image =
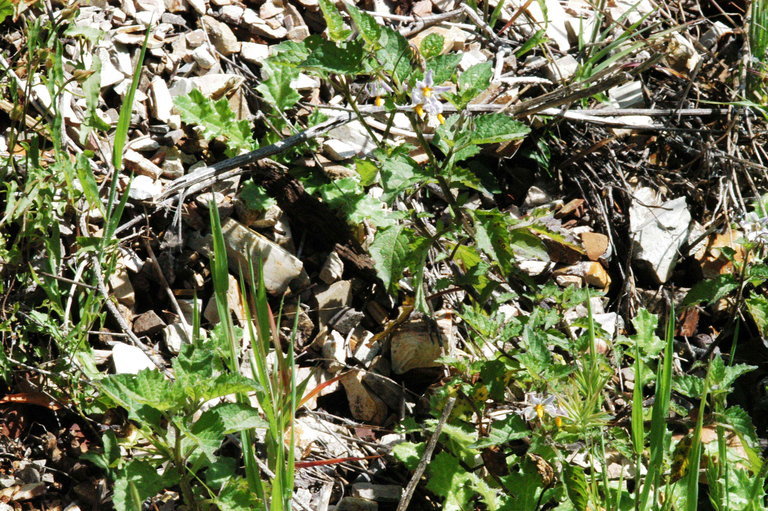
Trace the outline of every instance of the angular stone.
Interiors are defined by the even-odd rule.
[[[361,497],[369,500],[381,502],[397,502],[402,498],[403,488],[398,485],[389,485],[375,484],[364,482],[359,483],[354,483],[352,486],[352,496]]]
[[[252,33],[264,38],[273,39],[282,39],[286,37],[287,33],[287,29],[279,24],[275,27],[274,27],[262,18],[256,12],[251,9],[245,9],[243,16],[243,25]]]
[[[214,73],[210,73],[204,76],[195,77],[191,79],[192,84],[192,88],[197,88],[206,97],[213,99],[218,99],[222,97],[227,96],[239,88],[244,81],[243,77],[234,74]],[[171,94],[175,96],[174,91],[172,87]],[[186,94],[189,90],[179,93]]]
[[[400,375],[416,368],[427,368],[440,366],[436,359],[442,355],[443,351],[437,335],[423,319],[414,319],[404,323],[392,334],[390,343],[392,369],[394,373]]]
[[[269,56],[269,46],[265,44],[259,44],[251,42],[241,42],[241,57],[247,62],[256,65],[261,65],[265,59]]]
[[[319,273],[319,278],[324,282],[329,285],[341,279],[344,269],[344,264],[339,255],[333,250],[326,259]]]
[[[182,345],[190,343],[192,338],[192,326],[186,326],[182,323],[173,323],[163,327],[163,338],[166,348],[170,353],[177,354],[180,352]]]
[[[321,350],[324,365],[330,373],[337,373],[346,367],[346,339],[338,332],[332,329],[325,337]]]
[[[242,323],[245,317],[242,306],[242,300],[240,290],[240,286],[236,278],[228,274],[227,307],[229,312],[234,313],[237,320]],[[215,294],[209,300],[203,313],[203,317],[213,325],[219,324],[220,319]]]
[[[130,198],[139,201],[150,201],[155,197],[162,193],[162,185],[150,177],[145,175],[138,175],[132,180],[130,189],[128,192]]]
[[[119,342],[112,347],[112,360],[114,368],[116,374],[136,374],[144,369],[153,369],[156,367],[150,359],[142,350],[135,346]]]
[[[578,69],[579,65],[578,61],[571,55],[566,55],[553,61],[545,67],[545,75],[551,80],[558,83],[563,82],[573,77]]]
[[[352,285],[351,281],[338,281],[328,286],[324,289],[316,293],[315,297],[318,304],[318,315],[320,328],[322,328],[340,311],[345,307],[349,306],[352,300]]]
[[[211,53],[206,46],[200,46],[194,49],[191,53],[191,55],[197,65],[202,69],[210,69],[214,67],[217,63],[216,59]]]
[[[375,425],[381,425],[387,417],[388,409],[386,405],[379,397],[374,394],[363,384],[362,379],[365,372],[358,370],[351,370],[344,375],[340,380],[345,389],[351,413],[354,418],[361,421]]]
[[[348,496],[342,498],[337,505],[334,511],[378,511],[378,503],[361,497],[352,497]]]
[[[218,51],[225,55],[229,55],[240,51],[240,44],[236,37],[228,25],[220,22],[214,18],[206,15],[201,18],[201,22],[208,34],[211,41]]]
[[[593,261],[597,261],[608,254],[609,244],[609,238],[605,235],[601,233],[589,232],[585,232],[580,234],[581,239],[588,258]]]
[[[115,271],[109,278],[109,286],[112,291],[112,295],[116,298],[118,302],[132,310],[135,305],[135,293],[126,268],[122,266],[118,266]]]
[[[222,230],[227,250],[230,269],[234,272],[238,272],[240,268],[247,269],[251,263],[256,265],[261,258],[264,270],[263,275],[266,289],[272,294],[279,294],[284,292],[291,281],[303,272],[303,263],[289,252],[265,237],[249,229],[232,218],[228,218],[222,222]],[[211,235],[201,238],[189,237],[189,244],[209,257],[212,253]]]
[[[632,81],[613,88],[608,91],[608,95],[615,104],[620,108],[641,108],[645,107],[645,100],[643,92],[643,87],[641,81]]]
[[[160,331],[165,327],[165,323],[152,309],[146,312],[141,314],[134,318],[133,327],[134,333],[138,336],[150,336]]]
[[[556,275],[572,275],[581,277],[586,284],[602,289],[607,288],[611,282],[611,278],[599,262],[589,261],[583,261],[567,267],[558,269],[553,273]]]
[[[151,161],[135,151],[129,149],[125,151],[123,158],[124,166],[128,169],[133,171],[137,174],[151,178],[153,182],[161,176],[162,170]]]
[[[635,192],[630,210],[630,233],[633,245],[633,258],[639,269],[648,273],[658,285],[667,282],[678,259],[681,247],[687,242],[690,228],[691,216],[684,197],[663,202],[652,188],[640,188]]]

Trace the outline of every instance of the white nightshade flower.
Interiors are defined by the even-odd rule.
[[[550,416],[554,418],[559,426],[560,418],[568,416],[563,409],[555,404],[556,398],[554,395],[545,396],[537,393],[531,393],[526,395],[525,407],[519,412],[529,422],[537,418],[541,420],[546,416]]]
[[[439,99],[442,94],[450,90],[450,87],[444,86],[435,86],[432,71],[428,70],[425,74],[423,80],[417,81],[411,91],[412,102],[412,106],[415,112],[422,118],[427,114],[437,117],[442,124],[444,120],[442,115],[443,109],[443,105]]]
[[[393,93],[393,90],[387,83],[380,79],[375,80],[375,81],[367,83],[365,88],[369,96],[375,98],[374,102],[376,106],[383,106],[383,101],[382,97],[390,93]]]

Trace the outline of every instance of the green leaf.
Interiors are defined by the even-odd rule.
[[[644,309],[640,309],[632,321],[636,331],[636,334],[632,338],[637,344],[641,352],[641,355],[645,361],[656,358],[664,347],[665,343],[656,334],[656,330],[658,326],[658,317]]]
[[[184,405],[184,398],[177,387],[158,371],[153,369],[145,369],[135,375],[125,374],[110,375],[100,382],[101,389],[112,400],[132,413],[142,405],[146,405],[159,411],[179,409]]]
[[[523,138],[530,132],[530,128],[524,124],[504,114],[493,113],[477,116],[474,120],[474,127],[470,139],[471,143],[477,145],[503,142],[505,141]]]
[[[240,477],[236,477],[229,480],[222,490],[216,500],[216,507],[222,511],[250,511],[256,509],[263,509],[263,505],[259,505],[260,503],[257,497],[250,488],[247,480]]]
[[[298,77],[299,72],[297,68],[284,64],[282,64],[270,58],[263,63],[262,69],[269,76],[257,86],[256,90],[261,93],[265,100],[279,112],[282,112],[295,105],[301,98],[299,94],[291,85],[292,80]]]
[[[382,186],[384,190],[382,198],[387,204],[391,204],[394,199],[402,192],[408,189],[414,185],[424,183],[428,181],[421,167],[418,163],[406,154],[398,153],[389,156],[379,156],[381,164],[380,171]]]
[[[13,3],[9,0],[0,0],[0,23],[2,23],[6,18],[14,13]]]
[[[738,377],[757,369],[757,366],[752,366],[745,364],[734,364],[726,366],[721,356],[719,354],[711,360],[708,374],[710,381],[710,388],[711,392],[730,392],[732,386]]]
[[[407,40],[398,32],[388,27],[381,27],[381,49],[376,52],[377,59],[381,64],[386,72],[395,78],[399,82],[403,84],[412,71],[411,54],[411,49]]]
[[[311,52],[301,66],[317,71],[322,75],[335,74],[355,75],[364,72],[363,61],[364,54],[363,43],[359,41],[351,41],[339,44],[325,40],[317,35],[312,35],[303,41]]]
[[[76,169],[79,182],[89,205],[94,209],[104,213],[104,207],[100,197],[98,186],[90,164],[91,158],[94,155],[89,151],[84,151],[78,155]]]
[[[248,180],[243,186],[238,196],[248,210],[255,211],[264,211],[277,204],[275,199],[270,196],[263,187],[256,185],[252,180]]]
[[[458,511],[465,508],[474,494],[470,484],[472,480],[468,472],[461,467],[458,459],[446,452],[440,452],[428,466],[429,478],[426,488],[438,495],[446,498],[442,508],[447,511]]]
[[[237,120],[235,115],[230,108],[226,98],[222,98],[215,102],[205,96],[198,90],[193,90],[188,95],[175,98],[175,104],[184,122],[199,126],[203,129],[203,136],[208,140],[212,140],[218,137],[222,137],[226,140],[228,156],[234,156],[255,149],[255,142],[252,135],[250,123],[246,120]]]
[[[690,398],[700,398],[704,391],[704,379],[688,374],[673,375],[673,381],[672,385],[674,390]]]
[[[738,406],[732,406],[723,411],[722,417],[722,421],[729,426],[740,435],[748,440],[751,446],[754,447],[758,445],[758,437],[750,416],[744,409]]]
[[[720,275],[714,279],[701,281],[694,285],[685,298],[682,305],[686,306],[702,302],[710,303],[715,303],[732,291],[738,287],[735,276],[729,273]]]
[[[119,473],[114,485],[113,504],[117,511],[141,511],[143,502],[150,497],[155,495],[164,488],[166,481],[158,475],[158,471],[151,465],[141,460],[131,460]]]
[[[565,464],[563,474],[566,491],[569,499],[577,511],[587,511],[589,502],[586,477],[583,468],[579,466],[570,464]]]
[[[343,178],[321,186],[317,191],[326,203],[333,208],[339,210],[346,215],[349,222],[357,224],[367,220],[377,227],[386,227],[396,224],[398,219],[404,216],[406,212],[395,212],[387,210],[386,204],[365,192],[353,178]]]
[[[375,163],[370,160],[355,159],[356,170],[360,176],[360,186],[369,186],[376,182],[379,170]]]
[[[745,300],[746,306],[756,325],[765,343],[765,339],[768,338],[768,299],[761,295],[757,295]]]
[[[437,33],[429,33],[421,42],[419,48],[422,55],[426,60],[441,54],[444,48],[445,38],[441,35]]]
[[[321,9],[328,28],[329,37],[332,41],[339,42],[346,40],[352,33],[346,26],[340,13],[333,2],[329,0],[319,0],[319,5]]]
[[[366,49],[378,49],[380,46],[380,41],[382,28],[372,16],[360,10],[349,2],[345,2],[345,6],[366,45]]]
[[[519,415],[513,414],[501,420],[492,423],[489,436],[481,439],[469,446],[474,449],[481,449],[489,447],[502,445],[506,443],[524,438],[529,437],[531,433],[530,429],[524,420]]]
[[[379,229],[370,248],[370,252],[378,275],[384,284],[386,289],[393,292],[397,283],[402,277],[405,269],[409,268],[416,255],[412,251],[413,243],[417,236],[413,231],[400,225],[395,225]]]
[[[254,428],[267,428],[268,424],[260,415],[257,409],[243,403],[222,403],[204,412],[192,427],[190,437],[199,447],[201,451],[209,457],[213,459],[214,452],[220,447],[225,435]]]
[[[489,87],[491,78],[493,74],[493,64],[490,60],[483,63],[477,64],[469,68],[459,76],[458,82],[459,88],[457,94],[445,95],[459,110],[464,108],[478,95]]]
[[[409,470],[415,470],[418,464],[423,457],[426,445],[424,442],[418,443],[418,444],[410,442],[402,442],[395,445],[392,450],[392,455],[397,459],[406,465]]]
[[[450,80],[453,76],[461,60],[461,54],[449,54],[447,55],[439,55],[428,59],[426,66],[427,70],[432,70],[434,84],[439,85]]]

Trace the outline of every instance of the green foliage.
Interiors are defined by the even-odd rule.
[[[250,181],[245,182],[238,196],[248,210],[257,211],[266,210],[276,204],[276,200],[269,196],[264,188],[257,185],[252,181]]]
[[[226,98],[222,98],[217,101],[204,97],[200,91],[194,90],[185,96],[180,96],[175,99],[175,104],[184,122],[200,126],[205,139],[212,140],[221,136],[226,142],[228,156],[233,156],[255,149],[255,144],[248,121],[244,120],[237,121],[230,107]],[[267,87],[271,79],[266,81],[259,87]]]
[[[293,106],[302,98],[291,85],[292,80],[298,77],[299,72],[297,68],[287,64],[280,62],[278,58],[273,59],[267,59],[263,64],[263,71],[269,76],[257,86],[256,90],[261,93],[268,104],[279,112],[283,112]]]
[[[417,270],[416,265],[422,262],[423,257],[430,244],[428,239],[416,237],[414,231],[399,225],[379,229],[370,248],[371,255],[379,277],[390,292],[394,292],[396,284],[402,277],[406,269]]]
[[[429,59],[437,56],[442,53],[445,43],[445,39],[442,35],[435,33],[431,33],[422,40],[419,47],[420,52],[425,59]]]
[[[352,32],[346,26],[340,13],[333,2],[329,0],[319,0],[319,4],[328,28],[329,36],[333,42],[342,42],[348,38]]]

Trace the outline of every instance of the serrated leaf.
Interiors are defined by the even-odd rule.
[[[397,459],[406,465],[409,470],[415,470],[423,456],[426,446],[427,445],[423,442],[417,444],[410,442],[401,442],[394,446],[392,450],[392,454]]]
[[[569,499],[577,511],[587,511],[589,502],[587,484],[584,469],[580,466],[569,464],[565,464],[563,473],[566,492]]]
[[[750,441],[751,446],[756,446],[758,442],[757,434],[749,413],[739,406],[732,406],[723,411],[723,422],[731,427],[736,432]]]
[[[674,375],[672,385],[674,390],[685,396],[692,398],[700,398],[704,391],[704,379],[688,374]]]
[[[382,27],[371,15],[360,10],[348,1],[344,3],[350,15],[362,38],[366,44],[366,48],[373,49],[378,49],[380,46],[380,42]]]
[[[229,480],[216,499],[217,508],[223,511],[248,511],[261,508],[257,496],[249,489],[248,481],[240,477],[236,477]]]
[[[183,405],[183,398],[174,385],[157,370],[144,369],[135,375],[127,374],[111,375],[100,382],[103,391],[119,404],[130,411],[140,405],[147,405],[157,410],[162,411],[170,410]]]
[[[203,135],[208,141],[220,136],[224,138],[228,147],[227,156],[235,156],[243,152],[253,150],[256,144],[252,136],[250,123],[245,120],[238,121],[232,111],[226,98],[222,98],[216,102],[203,96],[199,90],[193,90],[188,95],[175,98],[175,104],[182,118],[186,123],[199,126],[203,129]]]
[[[447,55],[438,55],[427,60],[426,69],[433,71],[433,80],[436,85],[439,85],[451,79],[455,72],[461,60],[461,54],[449,54]]]
[[[735,364],[726,366],[721,356],[717,355],[711,360],[708,375],[710,382],[710,387],[713,392],[717,391],[724,392],[730,392],[732,385],[738,377],[754,370],[758,367],[745,364]]]
[[[419,48],[422,55],[426,60],[441,54],[443,50],[445,42],[445,38],[441,35],[437,33],[429,33],[421,42]]]
[[[211,458],[216,450],[220,447],[225,435],[254,428],[265,428],[269,426],[256,409],[244,403],[222,403],[204,412],[191,428],[189,439],[197,444],[201,452]]]
[[[683,301],[682,305],[686,306],[702,302],[710,303],[715,303],[732,291],[739,287],[734,275],[729,273],[720,275],[714,279],[701,281],[694,285],[688,293]]]
[[[410,242],[414,235],[412,231],[400,225],[393,225],[377,231],[373,242],[370,247],[370,251],[378,275],[387,290],[394,291],[395,286],[402,276],[404,271],[407,267],[410,257],[409,248]]]
[[[768,299],[759,295],[757,295],[745,300],[746,306],[758,329],[763,339],[764,344],[768,345]]]
[[[470,138],[470,143],[479,145],[504,142],[505,141],[523,138],[530,132],[530,128],[524,124],[504,114],[493,113],[477,116],[474,120],[474,126]]]
[[[140,460],[132,460],[120,471],[114,485],[113,504],[117,511],[141,511],[143,502],[163,489],[166,483],[158,474],[157,470],[149,464]]]
[[[255,89],[261,93],[265,100],[278,111],[282,112],[295,105],[302,98],[299,94],[291,85],[292,80],[298,77],[299,73],[298,69],[289,65],[280,63],[270,58],[265,61],[262,65],[263,72],[268,76]]]
[[[656,335],[656,330],[658,326],[658,317],[644,309],[640,309],[632,320],[636,333],[632,338],[638,345],[644,361],[657,357],[665,345],[664,341]]]
[[[447,498],[442,508],[446,510],[460,510],[471,498],[474,494],[468,486],[471,480],[468,473],[461,467],[457,458],[446,452],[442,452],[434,457],[433,461],[429,464],[428,469],[430,476],[427,485],[427,489],[442,497]]]
[[[360,176],[360,186],[369,186],[376,182],[379,170],[375,163],[370,160],[365,160],[357,159],[355,162],[355,169]]]
[[[7,18],[5,17],[11,16],[14,12],[13,3],[9,0],[0,0],[0,24]]]
[[[393,225],[406,213],[389,211],[385,203],[365,192],[353,178],[343,178],[318,187],[317,191],[328,205],[342,212],[346,216],[350,223],[357,224],[367,220],[377,227],[385,227]]]
[[[339,44],[322,39],[319,35],[312,35],[304,41],[310,53],[302,66],[319,72],[324,75],[329,74],[335,74],[354,75],[364,72],[363,60],[364,54],[362,41],[351,41]]]
[[[382,187],[385,188],[381,198],[389,204],[402,192],[414,185],[423,183],[427,181],[421,167],[409,156],[402,154],[397,154],[390,156],[382,156],[379,158],[381,163],[380,170]]]
[[[472,66],[460,75],[458,79],[458,93],[445,96],[459,109],[463,109],[478,95],[489,87],[491,78],[493,73],[492,62],[490,61]]]
[[[501,420],[492,423],[489,436],[481,439],[471,445],[471,448],[478,449],[501,445],[516,440],[529,437],[531,433],[530,429],[524,420],[518,415],[512,414]]]
[[[388,27],[381,27],[381,37],[380,35],[381,48],[376,52],[376,56],[385,71],[396,78],[402,84],[410,74],[412,70],[411,55],[411,50],[408,41],[398,32]]]
[[[329,0],[319,0],[319,4],[328,28],[329,37],[332,41],[339,42],[346,40],[352,33],[346,26],[340,12],[336,7],[334,3]]]

